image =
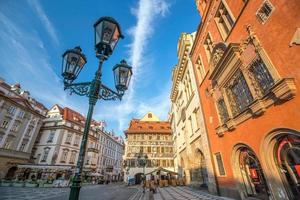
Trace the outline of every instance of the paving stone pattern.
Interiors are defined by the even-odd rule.
[[[233,199],[218,196],[212,195],[206,192],[198,190],[192,190],[188,187],[184,186],[180,187],[171,187],[157,188],[157,193],[153,194],[148,191],[144,194],[141,189],[133,196],[128,200],[231,200]]]

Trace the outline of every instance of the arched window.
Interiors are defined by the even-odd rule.
[[[300,138],[298,138],[294,136],[287,136],[280,138],[278,142],[277,153],[277,157],[278,165],[280,169],[280,172],[284,175],[285,183],[288,187],[287,187],[290,191],[291,195],[295,199],[299,199],[300,197]]]

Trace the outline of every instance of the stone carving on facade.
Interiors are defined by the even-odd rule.
[[[246,27],[246,30],[248,34],[248,38],[247,38],[243,40],[242,41],[239,46],[239,51],[241,55],[250,43],[251,44],[255,47],[256,52],[259,52],[261,50],[261,46],[256,34],[255,33],[253,30],[252,26],[248,24]]]
[[[221,42],[215,45],[212,53],[212,57],[210,61],[210,66],[211,72],[214,70],[222,58],[227,47],[225,43],[221,43]]]
[[[249,70],[245,70],[245,72],[247,75],[247,77],[249,77],[251,81],[251,85],[255,92],[255,96],[259,98],[261,98],[263,96],[263,92],[256,79],[255,78],[254,73]]]

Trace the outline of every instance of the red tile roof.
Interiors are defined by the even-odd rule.
[[[167,121],[141,121],[137,119],[132,119],[134,120],[131,120],[129,127],[125,132],[126,136],[127,134],[136,133],[163,133],[170,134],[172,133],[170,125],[171,124]]]

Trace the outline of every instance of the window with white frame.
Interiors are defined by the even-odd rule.
[[[48,147],[44,148],[43,156],[41,162],[46,162],[50,151],[50,149],[51,148]]]
[[[3,139],[3,135],[0,135],[0,143],[1,143]]]
[[[15,122],[11,128],[10,131],[17,132],[19,128],[19,123]]]
[[[65,143],[70,144],[72,139],[72,133],[68,133],[65,140]]]
[[[222,157],[220,152],[216,153],[215,154],[215,159],[217,164],[218,174],[220,176],[225,176],[225,171],[223,163]]]
[[[19,119],[20,118],[24,118],[25,114],[25,112],[21,110],[20,111],[18,114]]]
[[[269,0],[264,0],[263,4],[261,6],[258,10],[256,14],[257,17],[260,22],[264,24],[268,19],[274,10],[274,7]]]
[[[19,149],[19,151],[20,151],[24,152],[26,147],[27,143],[26,141],[23,141]]]
[[[259,56],[258,58],[254,59],[250,65],[249,70],[252,75],[259,86],[260,89],[262,93],[263,94],[267,93],[269,90],[274,84],[274,80],[271,75],[267,67],[263,61]]]
[[[241,112],[251,103],[252,103],[253,99],[252,95],[245,79],[244,76],[240,70],[239,69],[233,77],[231,82],[227,87],[227,92],[232,111],[235,116],[239,114]]]
[[[205,74],[205,69],[202,61],[200,56],[199,55],[196,61],[196,68],[200,83],[204,78]]]
[[[48,137],[47,142],[48,143],[52,143],[55,135],[55,130],[51,131]]]
[[[79,145],[80,140],[80,136],[78,135],[76,135],[75,138],[74,145],[77,146]]]
[[[226,123],[228,121],[229,117],[229,116],[225,102],[223,98],[220,98],[217,102],[217,106],[219,117],[220,120],[222,124]]]
[[[62,153],[61,160],[61,162],[66,162],[68,155],[69,150],[68,149],[64,149]]]
[[[230,12],[229,8],[224,4],[224,1],[221,1],[220,5],[216,13],[215,17],[215,21],[223,39],[225,40],[232,28],[235,22],[235,21],[231,13]]]
[[[13,140],[12,138],[7,138],[4,144],[3,148],[6,149],[11,149],[11,147]]]
[[[31,136],[32,128],[33,127],[28,127],[26,131],[25,136],[30,137]]]
[[[17,108],[13,106],[9,106],[7,110],[8,113],[14,115],[17,109],[15,109]]]
[[[206,37],[203,46],[204,44],[204,47],[206,54],[208,62],[210,62],[210,58],[211,59],[214,46],[212,38],[209,32]]]
[[[7,129],[9,125],[10,121],[6,120],[4,120],[1,125],[2,128]]]
[[[70,162],[68,163],[75,163],[76,156],[77,152],[76,151],[72,151],[70,157]]]

